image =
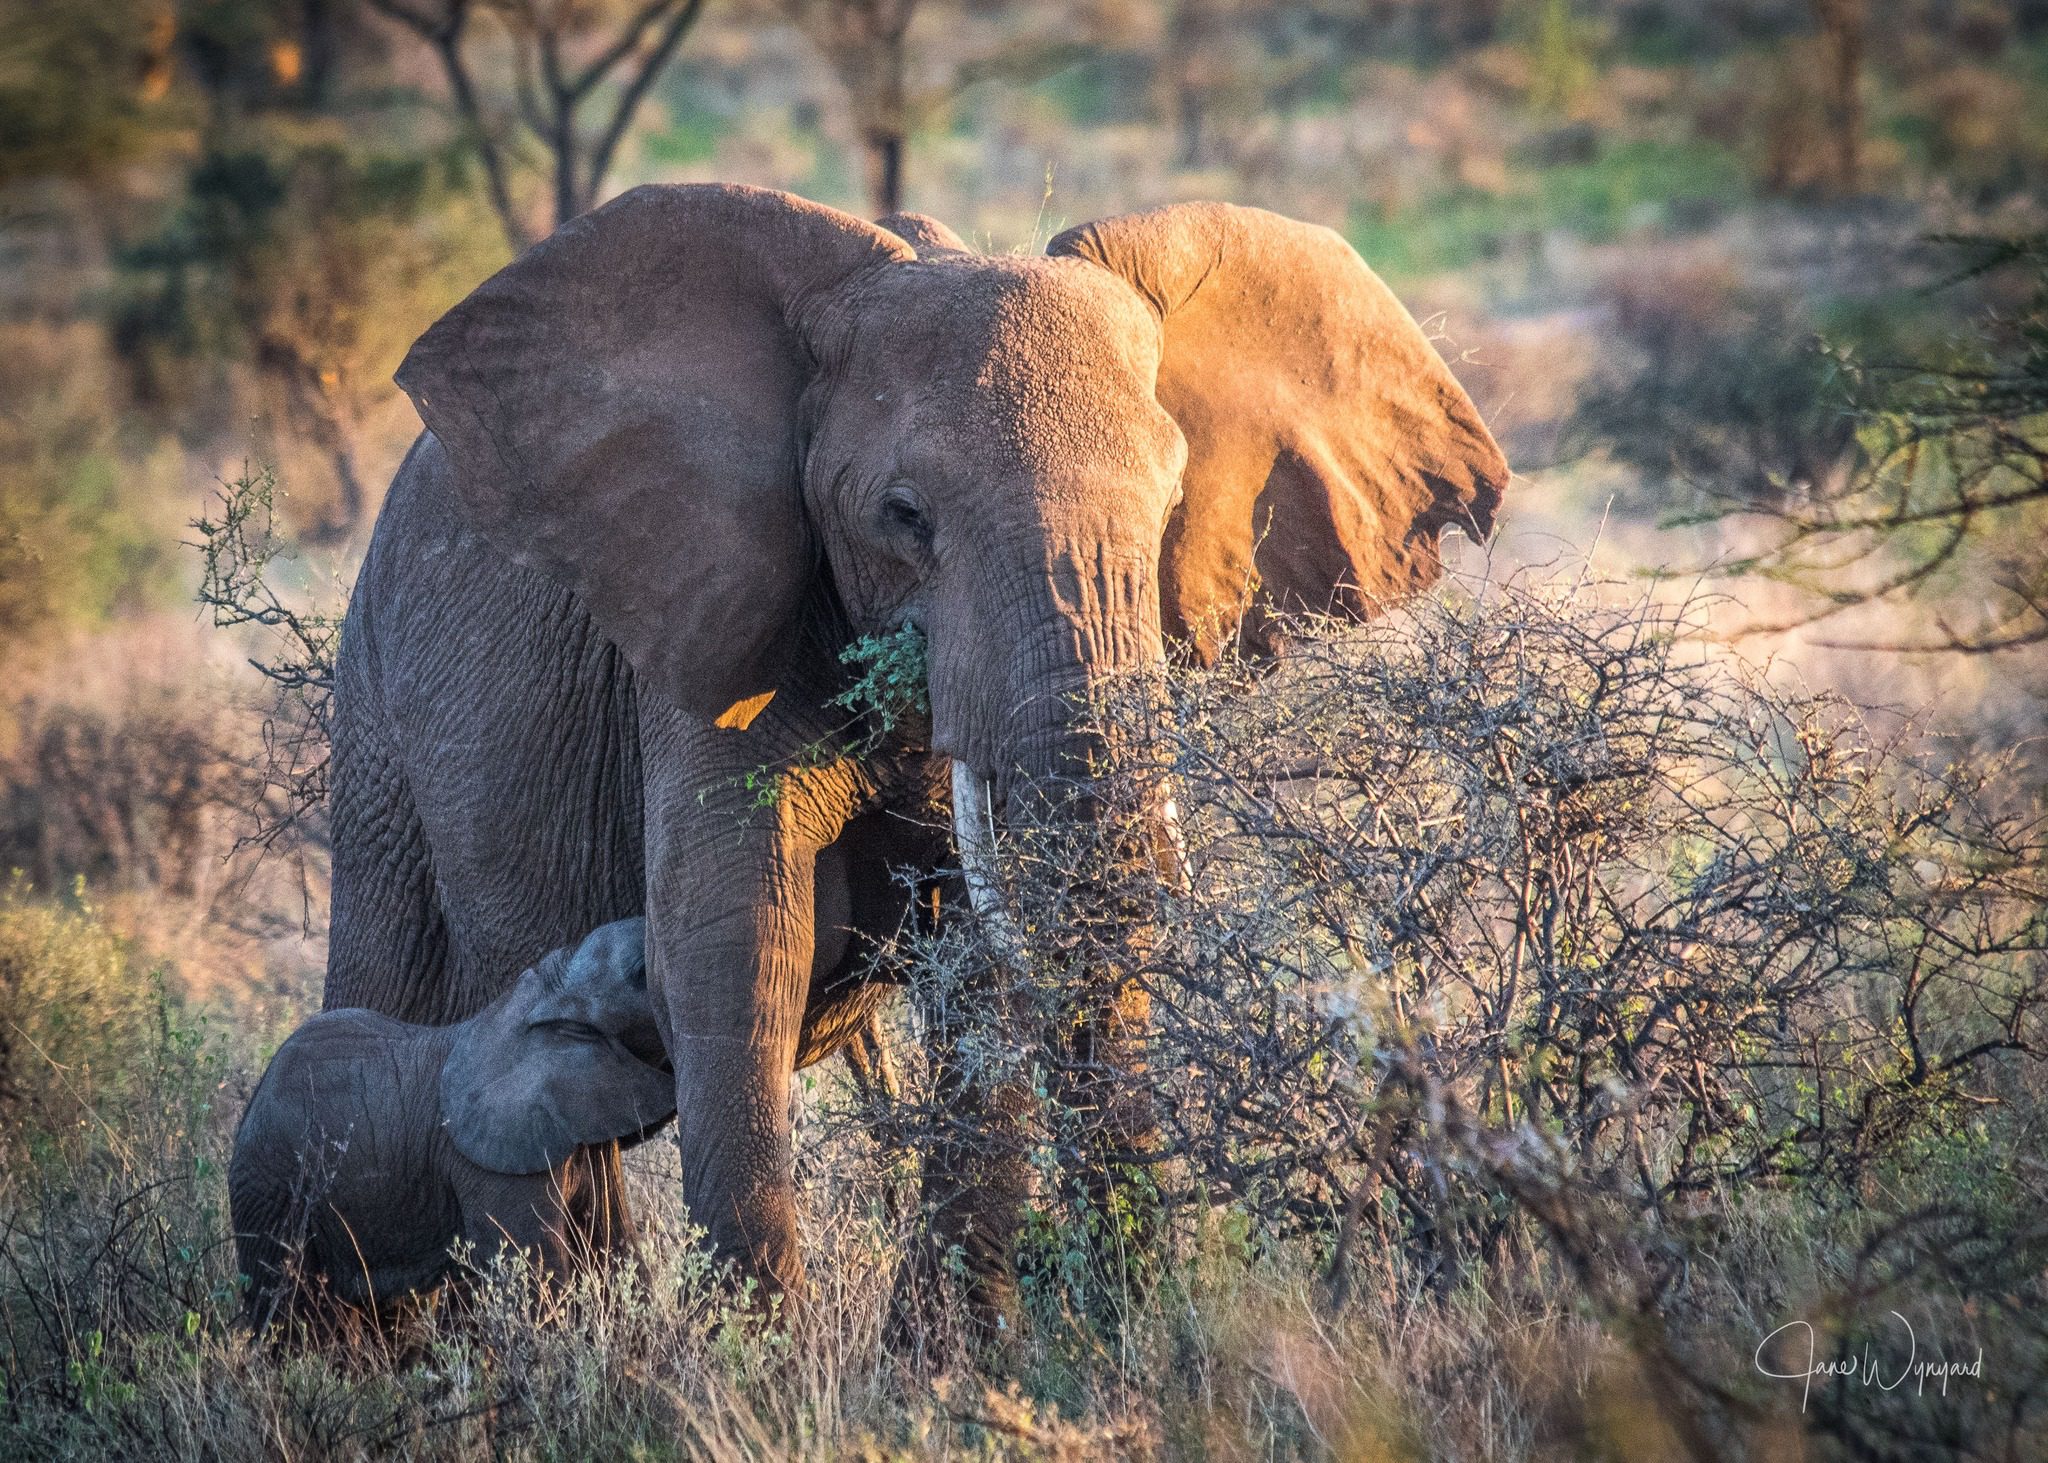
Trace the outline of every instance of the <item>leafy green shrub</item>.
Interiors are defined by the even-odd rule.
[[[838,652],[844,686],[826,704],[846,713],[848,719],[779,764],[757,766],[740,777],[741,789],[753,795],[751,807],[770,808],[783,796],[790,775],[824,765],[846,752],[857,758],[872,755],[904,726],[929,716],[926,640],[922,631],[907,623],[889,633],[859,636]]]
[[[927,681],[927,648],[923,632],[907,624],[887,636],[862,636],[841,652],[840,663],[856,674],[852,684],[833,698],[831,703],[871,722],[863,740],[870,746],[893,732],[907,720],[930,715]]]

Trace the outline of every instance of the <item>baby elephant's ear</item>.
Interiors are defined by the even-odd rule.
[[[601,927],[573,951],[555,951],[520,976],[512,991],[459,1028],[441,1076],[442,1117],[455,1146],[464,1157],[491,1171],[516,1174],[544,1172],[567,1159],[579,1146],[639,1135],[667,1120],[674,1113],[674,1078],[659,1065],[660,1049],[645,980],[644,921],[635,919]]]

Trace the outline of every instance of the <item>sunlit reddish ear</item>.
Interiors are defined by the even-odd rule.
[[[1453,523],[1477,539],[1488,535],[1510,473],[1504,458],[1470,400],[1405,309],[1342,238],[1330,231],[1255,209],[1199,202],[1098,221],[1058,235],[1047,252],[1087,259],[1123,277],[1162,320],[1163,352],[1156,393],[1189,442],[1184,501],[1168,529],[1162,555],[1162,614],[1168,635],[1187,638],[1206,660],[1235,634],[1256,649],[1269,644],[1269,611],[1369,614],[1382,602],[1430,584],[1442,570],[1437,538]]]
[[[456,493],[476,526],[516,560],[546,570],[574,589],[603,632],[625,652],[648,691],[708,718],[774,688],[814,563],[797,480],[798,405],[809,367],[798,318],[866,270],[914,257],[905,242],[855,217],[774,191],[726,185],[642,187],[566,225],[487,281],[420,337],[397,375],[447,457]]]

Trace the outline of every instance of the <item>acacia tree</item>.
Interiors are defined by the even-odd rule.
[[[522,249],[536,237],[514,182],[524,145],[539,144],[549,185],[551,228],[593,207],[636,112],[703,10],[704,0],[644,0],[623,11],[600,0],[368,0],[373,9],[399,23],[433,50],[447,83],[453,107],[478,156],[493,208],[513,249]],[[512,52],[511,97],[493,101],[478,84],[473,57],[479,15],[487,16]]]
[[[907,88],[907,33],[919,0],[783,0],[784,15],[819,48],[847,93],[862,146],[864,183],[877,216],[898,211],[901,205],[904,157],[910,121]]]
[[[1844,194],[1854,194],[1860,187],[1863,116],[1861,89],[1869,0],[1811,0],[1813,11],[1823,35],[1828,63],[1827,104],[1829,127],[1833,133],[1836,187]]]

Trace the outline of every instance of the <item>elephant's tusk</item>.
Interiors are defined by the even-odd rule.
[[[991,866],[996,830],[987,786],[965,762],[956,759],[952,766],[952,790],[955,837],[971,905],[994,944],[1006,955],[1018,954],[1023,947],[993,882]]]
[[[1167,846],[1167,854],[1170,864],[1168,880],[1177,893],[1188,894],[1192,889],[1192,878],[1190,862],[1176,798],[1169,794],[1162,802],[1159,815]]]

